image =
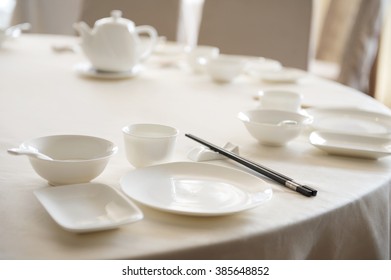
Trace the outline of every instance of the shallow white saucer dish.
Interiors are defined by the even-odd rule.
[[[137,206],[126,197],[107,185],[95,183],[88,183],[84,184],[78,184],[74,185],[60,186],[53,188],[47,188],[35,190],[34,194],[53,219],[57,223],[63,228],[68,231],[81,233],[86,232],[98,231],[111,229],[143,219],[143,214]]]
[[[246,67],[246,73],[247,73],[255,78],[260,78],[261,74],[266,74],[272,72],[280,71],[282,69],[282,65],[279,61],[262,57],[260,57],[242,56],[247,60]]]
[[[260,74],[260,79],[266,82],[271,83],[295,83],[299,81],[307,76],[307,73],[301,70],[297,69],[285,68],[280,69],[282,70],[265,72]]]
[[[140,72],[142,68],[140,64],[128,71],[118,72],[101,71],[94,68],[90,63],[86,62],[87,63],[80,63],[76,64],[74,70],[75,68],[76,73],[83,77],[93,78],[106,79],[124,79],[136,77]]]
[[[305,111],[314,118],[311,126],[313,130],[318,130],[354,134],[380,136],[388,136],[391,132],[391,116],[375,112],[368,111],[352,108],[310,108]]]
[[[272,196],[272,190],[266,182],[255,176],[245,172],[230,168],[204,163],[182,162],[175,162],[166,164],[158,165],[137,169],[126,174],[121,179],[121,187],[124,193],[136,201],[152,208],[163,211],[179,214],[197,216],[217,216],[233,214],[256,207],[270,200]]]
[[[351,134],[337,133],[322,131],[315,131],[310,134],[309,140],[311,144],[320,149],[330,154],[335,155],[375,159],[391,155],[391,139],[389,138],[370,136],[363,136]]]
[[[185,55],[186,47],[182,44],[176,43],[176,42],[160,40],[162,41],[158,42],[153,51],[154,55],[167,56],[172,56]]]

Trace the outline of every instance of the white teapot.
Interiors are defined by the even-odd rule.
[[[128,71],[148,57],[156,44],[158,38],[156,29],[151,26],[145,25],[136,27],[134,23],[130,20],[122,18],[122,12],[118,10],[113,10],[110,17],[101,19],[97,21],[92,29],[84,22],[79,22],[74,24],[74,28],[78,31],[81,36],[81,47],[84,53],[96,70],[103,71],[117,72]],[[148,40],[141,42],[140,36],[143,33],[149,36]]]

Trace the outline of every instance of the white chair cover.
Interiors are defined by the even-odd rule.
[[[261,56],[279,60],[285,66],[307,69],[310,52],[310,40],[312,17],[312,0],[226,0],[206,0],[204,4],[199,36],[198,44],[207,45],[213,45],[219,47],[222,53],[239,54]]]

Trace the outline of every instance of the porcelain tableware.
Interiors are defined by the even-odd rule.
[[[123,133],[126,156],[130,164],[137,168],[163,163],[169,161],[173,155],[177,137],[178,131],[176,128],[166,125],[145,123],[147,124],[133,124],[126,126],[122,129]]]
[[[246,71],[247,73],[255,78],[260,78],[262,74],[279,71],[283,68],[281,63],[279,61],[262,57],[255,57],[251,59],[250,58],[246,66]]]
[[[218,57],[220,52],[219,48],[211,46],[199,45],[200,46],[196,46],[187,52],[187,61],[188,63],[195,73],[201,73],[205,71],[206,71],[206,66],[211,59]]]
[[[391,138],[375,136],[367,136],[335,132],[319,131],[313,131],[310,135],[309,139],[311,144],[320,149],[332,155],[337,155],[372,159],[376,159],[391,155]]]
[[[104,71],[98,70],[95,68],[89,63],[78,63],[75,67],[75,71],[81,76],[83,77],[90,78],[105,79],[110,80],[127,79],[136,77],[140,72],[142,69],[141,65],[138,65],[134,67],[127,71],[116,72]]]
[[[313,122],[310,127],[314,130],[318,130],[354,134],[373,136],[384,136],[388,137],[391,133],[391,115],[384,114],[376,112],[368,111],[355,108],[312,108],[306,109],[306,113],[313,117]]]
[[[213,80],[219,83],[228,83],[232,81],[241,74],[243,73],[246,64],[246,60],[240,56],[221,54],[214,58],[210,59],[207,65],[207,71]]]
[[[298,69],[286,68],[282,68],[281,70],[275,71],[264,72],[259,75],[260,79],[266,82],[271,83],[294,83],[299,82],[299,81],[307,76],[307,72]]]
[[[17,1],[18,0],[3,0],[1,1],[0,2],[0,28],[6,28],[10,23],[12,19],[15,8]]]
[[[264,90],[259,92],[260,105],[259,106],[260,109],[275,110],[282,110],[295,112],[299,112],[301,108],[301,104],[303,98],[301,94],[297,92],[289,90],[277,89],[270,89]]]
[[[6,151],[10,154],[17,155],[24,155],[37,158],[48,160],[53,160],[52,158],[36,150],[28,149],[15,148],[11,148]]]
[[[87,183],[101,174],[105,168],[111,156],[117,152],[117,147],[111,142],[105,139],[91,136],[81,135],[50,135],[52,136],[39,137],[22,143],[19,148],[23,150],[28,150],[37,151],[50,157],[52,159],[45,159],[37,157],[29,157],[29,160],[36,173],[48,181],[50,185],[61,185],[83,183]]]
[[[130,71],[130,70],[148,57],[156,44],[158,40],[156,29],[149,25],[135,26],[134,22],[128,19],[122,18],[122,12],[118,10],[111,11],[111,17],[101,19],[97,21],[92,29],[84,22],[75,23],[74,28],[78,31],[81,36],[81,47],[84,53],[91,63],[94,68],[101,71],[116,72]],[[150,38],[142,41],[140,39],[140,34],[145,34]]]
[[[135,222],[143,219],[143,214],[137,206],[125,196],[107,185],[95,183],[86,183],[84,184],[78,184],[63,186],[59,186],[55,188],[46,188],[34,190],[34,194],[53,219],[64,229],[68,231],[80,233],[113,229],[123,225]]]
[[[248,111],[239,113],[238,117],[243,123],[250,134],[262,144],[272,146],[282,146],[286,144],[290,141],[299,136],[300,132],[313,120],[309,117],[296,112],[292,112],[276,110],[250,110]]]
[[[1,46],[3,42],[11,38],[15,38],[19,36],[22,32],[23,31],[30,29],[31,27],[30,23],[21,23],[23,24],[19,24],[6,28],[1,28],[0,26],[0,46]]]
[[[183,162],[166,163],[139,169],[129,172],[122,177],[120,182],[123,192],[130,197],[140,203],[159,210],[178,214],[198,216],[217,216],[233,214],[256,207],[268,201],[272,198],[272,190],[266,182],[258,177],[236,169],[205,163]]]

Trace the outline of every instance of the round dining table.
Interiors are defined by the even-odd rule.
[[[297,81],[288,83],[267,82],[250,73],[244,74],[230,83],[216,83],[205,73],[194,73],[186,63],[186,57],[175,44],[163,43],[140,67],[140,71],[130,77],[106,77],[80,72],[87,60],[79,48],[79,37],[35,34],[22,34],[19,38],[4,43],[0,49],[0,259],[12,260],[29,259],[161,259],[264,259],[275,260],[298,259],[391,259],[391,157],[383,157],[377,160],[327,154],[309,142],[310,128],[302,132],[299,137],[280,147],[262,145],[253,139],[237,116],[240,111],[259,108],[259,92],[268,89],[283,89],[301,93],[304,110],[323,108],[350,108],[390,115],[391,111],[373,98],[346,86],[308,74]],[[219,159],[202,162],[250,173],[269,186],[273,193],[271,199],[254,208],[234,214],[202,216],[171,213],[147,206],[131,199],[142,211],[144,219],[110,230],[81,233],[68,232],[58,225],[34,195],[34,191],[55,188],[35,173],[26,157],[19,157],[8,154],[7,149],[16,147],[26,140],[42,136],[62,134],[76,134],[96,136],[110,140],[118,146],[118,151],[110,160],[103,173],[91,182],[108,185],[122,194],[121,178],[138,170],[128,162],[125,155],[122,128],[133,123],[155,123],[175,127],[179,132],[172,162],[191,162],[198,165],[188,153],[201,145],[184,135],[190,133],[219,146],[231,143],[237,146],[241,156],[293,178],[298,182],[311,185],[318,191],[316,196],[306,197],[228,159]]]

